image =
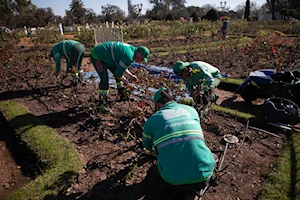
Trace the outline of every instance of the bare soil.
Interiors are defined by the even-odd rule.
[[[155,157],[141,148],[141,138],[143,126],[143,118],[137,114],[137,107],[141,102],[145,103],[144,113],[148,116],[152,115],[154,105],[150,100],[132,95],[130,101],[118,101],[115,88],[111,88],[110,95],[111,104],[109,113],[100,112],[97,108],[97,84],[90,80],[75,88],[71,86],[71,77],[67,77],[62,81],[55,78],[53,68],[54,62],[47,57],[51,47],[42,45],[32,46],[17,46],[3,50],[0,54],[1,77],[0,81],[1,91],[0,100],[14,100],[24,105],[47,125],[55,129],[58,133],[72,142],[80,153],[85,166],[74,183],[71,182],[72,194],[63,191],[57,196],[48,196],[46,199],[138,199],[169,199],[163,197],[161,189],[158,184],[158,176],[155,164]],[[245,102],[238,96],[229,91],[217,89],[216,92],[220,97],[217,104],[249,113],[256,114],[256,118],[250,121],[250,125],[262,128],[279,135],[276,137],[250,129],[245,133],[245,122],[226,114],[210,110],[201,122],[205,135],[206,142],[210,149],[218,155],[220,160],[224,154],[225,144],[222,139],[224,135],[231,134],[240,138],[238,143],[229,145],[221,170],[215,174],[211,185],[205,194],[204,199],[256,199],[260,192],[269,173],[274,167],[276,161],[282,150],[285,137],[281,130],[265,125],[261,111],[263,99],[250,103]],[[11,189],[28,182],[28,178],[21,175],[20,170],[22,166],[18,167],[10,156],[5,144],[6,138],[1,141],[0,158],[0,175],[5,178],[1,180],[0,198],[10,193]],[[241,78],[241,69],[245,73],[252,71],[256,67],[246,68],[241,54],[231,55],[233,67],[228,63],[218,65],[222,72]],[[169,56],[164,58],[151,57],[149,63],[159,66],[175,62],[178,57]],[[202,58],[196,53],[189,52],[186,56],[187,60]],[[177,44],[194,43],[195,41],[178,40],[169,41]],[[84,71],[93,69],[86,59]],[[10,184],[10,189],[5,189],[6,182]],[[4,162],[7,167],[2,167]]]

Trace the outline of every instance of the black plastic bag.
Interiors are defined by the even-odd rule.
[[[263,111],[265,115],[266,120],[269,122],[277,122],[287,124],[295,124],[299,123],[298,110],[297,106],[296,105],[293,101],[287,99],[276,97],[272,97],[267,99],[266,99],[263,106]]]

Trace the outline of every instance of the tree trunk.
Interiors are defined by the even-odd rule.
[[[272,20],[276,20],[275,15],[275,0],[271,0],[272,16]]]

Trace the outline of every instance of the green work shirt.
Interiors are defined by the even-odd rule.
[[[134,56],[137,49],[135,46],[131,45],[121,42],[105,42],[105,43],[95,46],[91,51],[91,57],[96,60],[101,60],[110,68],[116,68],[114,75],[118,78],[119,78],[123,75],[124,71],[129,67],[134,60]]]
[[[56,67],[56,71],[60,71],[60,60],[61,58],[65,58],[66,60],[67,66],[66,64],[67,69],[70,69],[71,66],[70,51],[74,45],[81,43],[73,40],[65,40],[60,42],[53,47],[51,51],[51,54],[55,61]]]
[[[220,72],[219,69],[205,62],[201,61],[193,61],[195,62],[191,62],[190,65],[193,69],[192,71],[194,71],[190,76],[185,79],[184,80],[187,87],[190,92],[193,88],[193,86],[197,86],[198,85],[200,80],[204,80],[204,91],[214,88],[218,86],[220,82],[219,78],[221,78]]]
[[[163,180],[174,185],[178,185],[196,183],[202,182],[208,180],[212,174],[215,166],[215,162],[212,153],[205,143],[198,113],[195,109],[189,106],[173,102],[169,102],[147,120],[144,125],[143,138],[143,145],[145,148],[150,150],[154,148],[156,150],[158,163],[158,170]]]

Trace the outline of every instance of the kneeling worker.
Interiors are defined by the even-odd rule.
[[[161,88],[154,94],[155,110],[156,111],[145,123],[143,133],[143,146],[149,150],[155,149],[157,157],[157,167],[163,184],[171,194],[173,196],[177,199],[184,199],[184,197],[187,193],[195,195],[195,192],[200,190],[207,185],[213,173],[215,166],[215,160],[211,151],[206,145],[203,132],[200,123],[199,115],[193,107],[175,102],[168,93],[165,88]]]

